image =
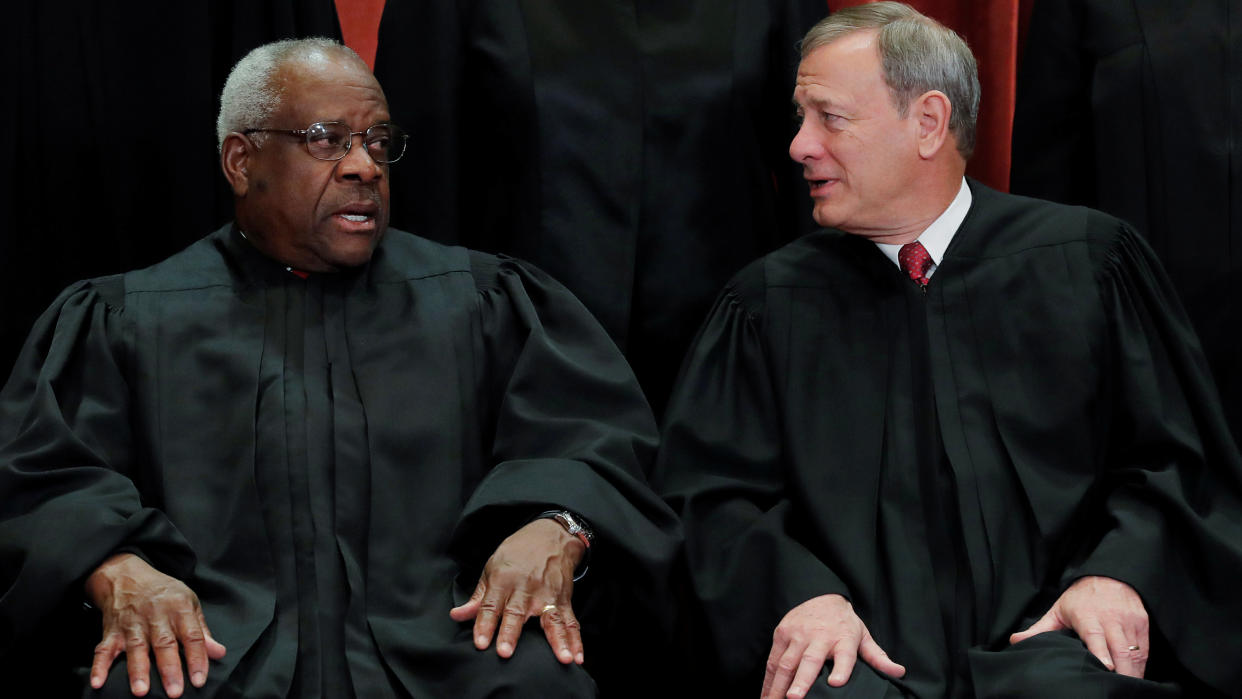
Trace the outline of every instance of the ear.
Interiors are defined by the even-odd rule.
[[[221,148],[221,165],[224,175],[229,182],[236,197],[244,197],[248,191],[251,183],[250,179],[249,168],[254,146],[250,140],[238,132],[232,132],[226,136]]]
[[[911,104],[910,109],[917,122],[917,140],[920,157],[926,160],[934,158],[951,139],[949,123],[952,112],[952,105],[945,94],[936,89],[923,94]]]

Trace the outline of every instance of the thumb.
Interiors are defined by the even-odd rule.
[[[209,658],[216,660],[223,658],[226,653],[226,647],[214,638],[214,636],[206,622],[202,609],[200,607],[197,611],[197,618],[204,633],[206,644],[206,650]]]
[[[1043,617],[1026,629],[1020,632],[1012,634],[1009,640],[1011,645],[1022,641],[1039,634],[1066,628],[1061,622],[1052,609],[1043,616]]]
[[[470,598],[463,604],[450,610],[450,617],[455,621],[461,622],[474,618],[477,613],[486,590],[486,585],[481,578]]]

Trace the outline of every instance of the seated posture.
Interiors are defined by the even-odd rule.
[[[103,630],[86,680],[89,696],[356,697],[594,696],[578,613],[610,625],[650,618],[678,543],[677,520],[643,479],[656,445],[654,421],[629,369],[602,329],[567,291],[542,273],[516,262],[389,231],[389,166],[404,154],[405,135],[391,122],[382,90],[358,56],[331,40],[309,39],[261,46],[236,64],[224,89],[218,127],[221,165],[235,195],[236,221],[151,268],[75,284],[40,318],[0,399],[0,650],[18,647],[63,604],[97,607]]]
[[[1153,253],[1128,225],[1099,212],[1001,194],[963,177],[972,148],[979,90],[974,59],[958,35],[901,4],[883,2],[834,13],[805,36],[794,98],[802,122],[789,152],[803,166],[821,230],[745,268],[726,286],[687,360],[668,415],[657,473],[657,486],[683,515],[690,573],[703,607],[703,645],[730,687],[746,697],[1135,697],[1208,696],[1242,687],[1242,506],[1242,468],[1194,335]]]

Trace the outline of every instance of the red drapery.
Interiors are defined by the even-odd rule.
[[[357,53],[373,70],[378,40],[378,31],[384,6],[386,0],[334,0],[341,29],[343,42]]]

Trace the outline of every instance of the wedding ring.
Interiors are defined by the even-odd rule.
[[[1138,645],[1130,645],[1128,648],[1129,651],[1138,651],[1142,648]]]
[[[553,604],[548,604],[543,607],[539,613],[539,616],[542,616],[548,612],[557,609],[557,605]]]

